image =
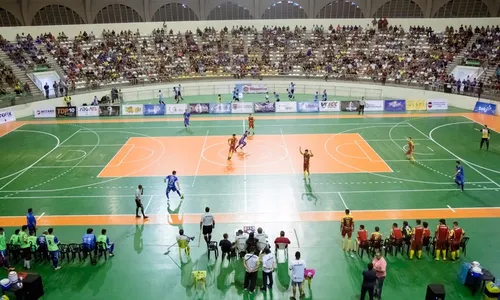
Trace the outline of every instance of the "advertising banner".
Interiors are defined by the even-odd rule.
[[[144,114],[145,116],[150,115],[165,115],[165,105],[157,104],[145,104],[143,108]]]
[[[384,110],[390,112],[401,112],[406,111],[406,101],[404,100],[385,100],[384,103]]]
[[[483,102],[477,101],[475,105],[474,112],[480,113],[482,114],[495,115],[496,111],[496,104],[487,103]]]
[[[261,84],[244,83],[242,84],[236,84],[235,86],[241,93],[246,94],[262,94],[268,92],[268,88],[265,85]]]
[[[80,117],[94,117],[99,116],[99,107],[97,106],[78,106],[77,109],[77,116]]]
[[[315,101],[310,101],[308,102],[298,102],[297,105],[297,111],[301,113],[312,112],[319,112],[319,102]]]
[[[122,105],[122,115],[144,115],[144,108],[142,104],[140,105],[133,104],[130,104],[126,105]]]
[[[166,114],[169,115],[182,115],[188,109],[188,105],[186,104],[167,104],[166,107]]]
[[[77,111],[76,113],[77,108],[73,106],[69,107],[65,106],[67,107],[56,107],[56,116],[57,118],[68,117],[76,117],[77,113]]]
[[[7,111],[0,111],[0,124],[2,124],[10,122],[17,120],[16,119],[13,112],[9,110]]]
[[[235,102],[231,104],[231,113],[233,114],[237,114],[241,113],[246,114],[255,112],[254,111],[254,107],[253,103],[249,102]]]
[[[384,111],[384,101],[382,100],[366,100],[365,102],[365,106],[364,110],[367,111]]]
[[[359,101],[341,101],[340,110],[346,112],[351,112],[358,111],[359,109]]]
[[[210,103],[210,114],[230,114],[231,112],[231,103]]]
[[[283,113],[293,113],[297,112],[297,102],[276,102],[275,104],[276,112]]]
[[[210,107],[209,103],[192,103],[190,104],[189,105],[189,110],[191,113],[192,114],[208,114],[210,111]]]
[[[56,112],[55,107],[50,107],[52,108],[46,108],[38,109],[34,110],[34,117],[37,118],[55,118],[56,116]]]
[[[418,111],[427,110],[427,102],[424,100],[406,100],[406,110],[409,111]]]
[[[429,99],[427,102],[427,109],[428,111],[439,110],[444,110],[448,109],[448,104],[447,100],[439,99]]]
[[[319,107],[319,111],[324,112],[330,112],[334,111],[336,112],[340,111],[340,107],[341,107],[340,101],[321,101]]]
[[[255,102],[254,105],[254,109],[255,113],[268,113],[275,112],[275,104],[276,103],[272,102],[266,103],[268,102],[261,103]]]
[[[120,114],[120,110],[121,106],[115,105],[116,106],[111,105],[113,106],[99,106],[99,116],[119,116]]]

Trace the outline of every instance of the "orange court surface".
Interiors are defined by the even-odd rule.
[[[165,137],[134,137],[129,139],[100,173],[98,177],[126,177],[165,176],[165,170],[174,169],[184,176],[242,175],[285,174],[302,174],[301,155],[298,149],[302,145],[308,145],[314,156],[311,160],[310,172],[315,173],[347,173],[370,172],[391,172],[392,170],[363,138],[357,133],[347,133],[338,135],[316,134],[272,135],[250,136],[248,144],[244,150],[234,154],[231,161],[227,161],[228,151],[227,136]]]

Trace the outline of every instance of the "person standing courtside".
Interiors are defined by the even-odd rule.
[[[271,252],[269,248],[265,248],[263,251],[264,255],[262,259],[262,269],[263,281],[263,285],[260,289],[265,292],[267,288],[268,289],[272,292],[273,280],[273,272],[276,267],[276,262],[275,257]]]
[[[202,231],[205,240],[207,244],[208,247],[209,245],[211,240],[211,236],[212,232],[215,227],[215,221],[213,216],[210,212],[210,208],[206,206],[205,211],[206,212],[202,215],[200,223],[200,228]]]
[[[34,232],[36,236],[36,219],[33,213],[33,209],[31,208],[29,208],[26,216],[28,229],[30,234],[33,232]]]
[[[366,103],[364,97],[361,97],[361,100],[359,102],[359,106],[358,115],[364,115],[365,107]]]
[[[298,287],[299,291],[300,298],[304,298],[305,294],[303,290],[304,272],[306,268],[306,264],[304,260],[301,259],[301,254],[298,250],[295,254],[295,260],[291,261],[289,267],[290,268],[292,274],[292,278],[293,296],[289,298],[292,300],[296,300],[296,291]]]
[[[362,274],[363,276],[363,280],[362,284],[360,300],[364,300],[365,298],[367,292],[370,300],[374,300],[374,291],[376,283],[377,278],[376,273],[373,269],[373,263],[368,263],[367,270],[364,270]]]
[[[259,251],[255,248],[248,248],[248,252],[244,258],[244,266],[246,271],[244,279],[244,284],[243,288],[249,291],[249,293],[253,293],[255,290],[257,277],[257,273],[259,268],[259,256],[258,258]]]
[[[143,189],[142,185],[138,185],[138,187],[135,193],[136,212],[136,218],[140,218],[140,217],[138,213],[140,208],[144,219],[146,219],[149,217],[145,215],[144,209],[141,198],[142,198],[143,193]]]

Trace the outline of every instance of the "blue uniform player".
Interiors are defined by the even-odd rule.
[[[242,135],[236,148],[236,149],[240,148],[242,151],[243,149],[247,144],[246,141],[245,141],[248,136],[249,131],[245,131],[243,135]]]
[[[295,99],[294,98],[294,94],[290,91],[292,90],[287,89],[286,92],[287,90],[289,100]]]
[[[189,119],[191,115],[191,113],[186,109],[183,115],[184,117],[184,126],[187,128],[189,125]]]
[[[460,187],[463,192],[464,188],[464,181],[465,183],[464,171],[460,161],[457,160],[456,163],[457,163],[456,168],[455,179],[455,183],[456,183],[458,187]]]
[[[317,90],[314,95],[314,101],[317,102],[319,97],[319,94]]]
[[[234,88],[233,93],[233,101],[238,101],[239,103],[239,89]]]
[[[324,90],[322,96],[322,101],[327,101],[327,94],[326,90]]]
[[[178,178],[176,175],[176,171],[174,170],[171,175],[168,175],[164,180],[165,183],[167,183],[166,193],[167,201],[169,201],[169,193],[170,191],[177,192],[181,199],[185,198],[183,197],[185,196],[181,195],[180,190],[178,179]]]

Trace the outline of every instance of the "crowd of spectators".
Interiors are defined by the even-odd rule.
[[[365,26],[351,26],[331,25],[327,28],[316,25],[309,29],[299,26],[291,27],[264,26],[260,31],[253,26],[235,26],[218,31],[210,27],[190,31],[174,33],[172,29],[168,30],[166,24],[150,33],[133,32],[129,29],[119,32],[104,30],[99,38],[92,32],[81,32],[72,39],[61,33],[56,36],[48,32],[34,39],[29,35],[18,35],[16,44],[1,42],[2,47],[16,64],[28,67],[46,63],[45,52],[52,54],[67,76],[64,80],[72,90],[79,88],[93,89],[108,84],[140,83],[171,80],[173,78],[223,76],[241,78],[250,75],[254,78],[266,75],[297,75],[352,80],[371,80],[375,82],[428,86],[439,91],[445,85],[460,86],[465,94],[483,84],[481,79],[457,82],[448,72],[448,67],[467,46],[476,33],[477,39],[465,53],[464,63],[471,60],[488,61],[490,67],[499,63],[500,27],[483,27],[461,26],[457,29],[447,26],[442,32],[426,26],[413,26],[406,30],[399,26],[392,26],[385,17]],[[499,84],[495,74],[485,82],[488,88]],[[37,44],[43,44],[46,50],[41,49]]]

